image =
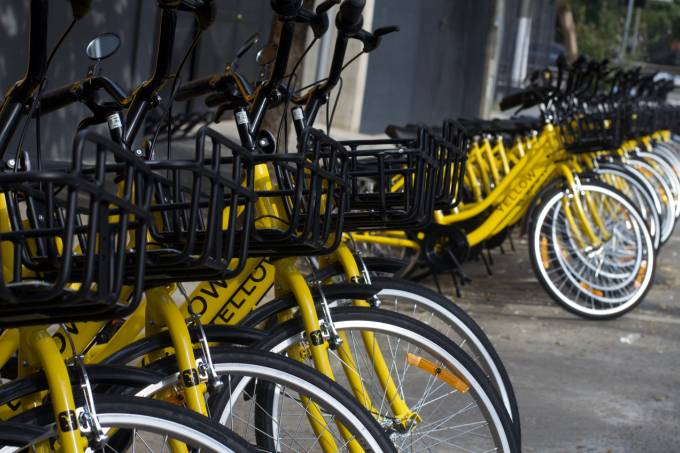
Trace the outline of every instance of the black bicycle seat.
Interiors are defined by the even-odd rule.
[[[402,140],[417,139],[418,130],[418,126],[409,124],[405,126],[389,125],[386,127],[385,132],[390,138],[395,139]]]

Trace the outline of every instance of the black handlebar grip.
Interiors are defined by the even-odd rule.
[[[216,17],[216,6],[214,0],[182,0],[179,10],[193,13],[196,18],[200,29],[205,30],[211,26]]]
[[[344,0],[337,15],[336,22],[337,29],[346,34],[353,34],[361,30],[363,23],[363,19],[362,15],[365,4],[365,0]]]
[[[163,9],[177,9],[181,6],[182,2],[182,0],[157,0],[158,6]]]
[[[175,100],[179,102],[189,100],[189,99],[213,92],[215,88],[215,83],[216,79],[215,76],[210,76],[195,80],[182,85],[178,90],[175,96]]]
[[[43,94],[40,99],[40,112],[41,114],[53,112],[73,103],[78,102],[79,98],[76,85],[72,84],[69,84]]]
[[[85,16],[90,11],[92,0],[70,0],[71,7],[73,16],[75,20],[79,20]]]
[[[271,0],[271,6],[276,14],[285,18],[291,18],[296,16],[298,12],[303,6],[303,0]]]

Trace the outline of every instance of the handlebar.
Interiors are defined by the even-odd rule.
[[[166,9],[177,9],[181,6],[182,0],[157,0],[157,5],[158,3],[159,8]]]
[[[283,18],[286,18],[290,19],[296,16],[302,7],[303,3],[303,0],[271,0],[271,6],[275,13]]]
[[[356,33],[354,37],[359,40],[363,43],[363,52],[367,53],[371,52],[379,47],[382,37],[388,34],[400,31],[400,28],[397,26],[388,26],[386,27],[382,27],[375,30],[371,33],[364,30],[361,30]]]
[[[29,55],[28,67],[23,78],[7,92],[0,111],[0,157],[4,154],[19,122],[24,107],[41,84],[46,67],[47,55],[47,42],[48,10],[48,0],[30,0]]]
[[[545,101],[545,98],[548,93],[548,88],[531,87],[526,89],[525,89],[509,95],[503,98],[500,103],[500,109],[503,111],[520,107],[524,109],[532,107]]]
[[[177,91],[175,97],[175,101],[181,102],[213,92],[216,88],[216,83],[220,80],[220,75],[213,75],[192,81],[182,85]]]
[[[54,90],[52,90],[42,96],[40,100],[40,113],[43,114],[58,110],[71,104],[79,101],[78,89],[80,82],[76,82],[76,83],[63,86]]]
[[[75,20],[79,20],[85,16],[90,11],[92,0],[70,0],[71,7],[73,16]]]
[[[358,32],[363,27],[363,17],[362,15],[365,4],[365,0],[344,0],[340,7],[340,9],[336,18],[336,25],[339,31],[347,35],[352,35]]]
[[[108,93],[118,105],[123,106],[128,102],[127,95],[117,84],[107,77],[100,76],[90,78],[67,85],[61,87],[43,94],[40,99],[40,114],[46,114],[58,110],[76,102],[83,100],[89,100],[95,92],[101,89]]]
[[[181,11],[193,13],[196,18],[200,29],[204,30],[210,27],[216,18],[216,6],[214,0],[182,0],[178,8]]]

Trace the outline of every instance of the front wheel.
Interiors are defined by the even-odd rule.
[[[552,298],[569,311],[585,318],[594,319],[611,319],[622,315],[640,303],[652,284],[655,265],[655,256],[653,242],[642,218],[630,200],[617,191],[602,183],[590,182],[581,186],[579,194],[573,195],[562,189],[556,189],[545,196],[531,224],[529,247],[532,265],[539,280]],[[582,198],[587,217],[601,243],[595,247],[584,240],[584,225],[566,207],[574,195]],[[603,221],[600,229],[596,226],[595,214]]]
[[[184,443],[190,451],[225,453],[231,452],[244,453],[252,451],[250,445],[238,436],[220,425],[185,408],[159,401],[142,398],[117,395],[95,395],[95,406],[99,422],[109,438],[104,444],[98,447],[91,447],[86,451],[99,452],[133,452],[137,451],[156,452],[173,452],[172,445],[174,441]],[[12,419],[12,423],[26,426],[26,431],[33,428],[35,433],[23,446],[15,444],[11,447],[5,447],[2,451],[42,451],[45,445],[52,445],[56,440],[56,427],[51,405],[47,404],[20,414]]]
[[[485,373],[499,393],[512,419],[515,438],[521,444],[521,431],[519,411],[511,381],[499,356],[491,342],[482,329],[465,311],[444,296],[416,283],[393,277],[373,276],[369,287],[379,291],[370,297],[380,302],[381,309],[402,313],[435,329],[454,342],[470,356]],[[296,307],[296,302],[291,297],[262,305],[245,320],[243,324],[252,326],[264,323],[270,325],[281,313]],[[342,282],[345,278],[341,267],[332,265],[313,274],[318,278]],[[366,265],[370,273],[389,274],[394,265],[381,259],[365,259]],[[332,306],[348,306],[352,304],[352,298],[361,298],[356,294],[342,298],[334,294],[328,298]]]
[[[482,370],[458,346],[443,335],[426,325],[399,313],[367,308],[339,308],[330,310],[333,324],[343,341],[340,348],[327,350],[336,381],[355,394],[360,401],[386,429],[398,450],[405,452],[430,451],[519,452],[512,430],[512,422],[497,392]],[[273,352],[284,353],[294,350],[298,359],[312,366],[307,336],[301,320],[296,318],[273,329],[259,347]]]
[[[280,355],[244,348],[229,348],[214,346],[211,352],[214,370],[221,384],[210,389],[208,401],[211,418],[238,434],[257,447],[257,451],[297,453],[316,451],[333,451],[338,452],[363,450],[378,453],[391,453],[396,450],[380,426],[352,395],[334,382],[312,369]],[[163,379],[141,390],[138,394],[149,397],[159,393],[176,399],[182,394],[175,388],[179,378],[175,356],[170,356],[149,365],[149,369],[164,375]]]

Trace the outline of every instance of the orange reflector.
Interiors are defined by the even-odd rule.
[[[469,386],[465,380],[452,372],[438,366],[431,361],[411,353],[407,353],[407,362],[409,365],[417,367],[435,376],[448,384],[460,392],[465,393],[469,390]]]
[[[584,282],[583,281],[580,285],[582,288],[596,295],[601,297],[605,295],[604,294],[601,290],[597,290],[591,287],[587,284]]]
[[[547,238],[541,238],[540,248],[543,267],[547,270],[550,266],[549,261],[548,242]]]
[[[637,288],[641,287],[642,283],[643,280],[646,273],[647,267],[647,262],[646,260],[641,263],[641,266],[635,280],[635,287]]]

